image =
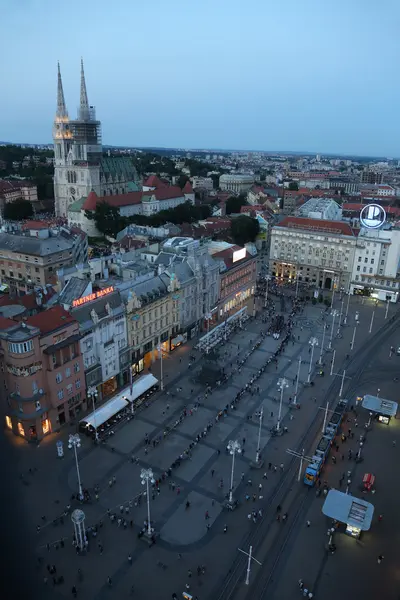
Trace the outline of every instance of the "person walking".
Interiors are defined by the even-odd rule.
[[[77,596],[77,590],[76,586],[73,586],[71,591],[73,596],[76,598]]]
[[[383,514],[380,514],[378,517],[378,522],[381,522],[383,518]]]
[[[311,524],[311,523],[308,519],[306,522],[306,526],[309,528]]]
[[[382,561],[383,561],[384,557],[381,553],[378,557],[377,561],[379,565]]]

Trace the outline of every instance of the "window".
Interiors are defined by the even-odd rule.
[[[373,257],[371,260],[371,264],[374,264],[374,260]]]
[[[77,373],[80,371],[80,366],[78,362],[74,364],[74,372]]]
[[[70,377],[71,375],[71,370],[70,368],[66,368],[65,373],[66,378]]]
[[[81,385],[81,381],[79,380],[77,380],[75,384],[76,385],[76,389],[80,389]]]
[[[365,258],[364,261],[366,263],[368,263],[368,258]]]
[[[64,393],[62,389],[58,391],[57,394],[59,400],[62,400],[64,396]]]
[[[17,354],[21,354],[29,352],[33,350],[33,342],[34,341],[30,340],[29,341],[20,343],[10,343],[8,344],[8,348],[9,352]]]
[[[37,381],[33,381],[32,384],[32,389],[33,395],[37,394],[39,390],[38,386]]]
[[[40,401],[35,401],[35,410],[38,411],[41,409]]]
[[[363,272],[366,273],[366,267],[363,267]]]
[[[67,388],[67,394],[70,395],[72,394],[72,386],[73,388],[72,384],[68,384],[66,390]]]
[[[57,373],[56,378],[56,383],[61,383],[62,381],[62,377],[61,373]]]
[[[384,266],[385,261],[383,260],[381,260],[381,266]]]
[[[369,271],[370,274],[374,273],[373,272],[373,268],[370,268]]]

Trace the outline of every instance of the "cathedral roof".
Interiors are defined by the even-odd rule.
[[[97,202],[98,202],[99,198],[96,193],[92,190],[87,197],[82,206],[83,211],[84,210],[95,210]]]
[[[137,180],[137,173],[132,161],[129,157],[102,157],[100,161],[100,168],[103,175],[107,177],[123,176],[126,181]]]
[[[193,189],[191,184],[189,180],[188,180],[182,190],[183,193],[185,194],[193,193]]]
[[[152,187],[157,188],[168,187],[168,184],[167,184],[160,179],[157,175],[152,175],[147,178],[143,185],[147,187]]]

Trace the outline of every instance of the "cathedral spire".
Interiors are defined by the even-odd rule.
[[[61,75],[60,66],[58,61],[58,73],[57,96],[57,111],[56,116],[60,118],[68,118],[68,114],[65,102]]]
[[[80,119],[85,120],[89,120],[89,106],[85,78],[83,59],[81,57],[81,73],[80,96],[80,104],[79,115]]]

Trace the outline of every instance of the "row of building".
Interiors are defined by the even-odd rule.
[[[139,374],[157,359],[160,351],[167,353],[236,312],[254,295],[256,280],[256,258],[253,251],[223,242],[202,242],[188,238],[171,238],[161,245],[155,244],[91,260],[87,260],[87,240],[85,235],[71,233],[71,239],[65,240],[66,231],[52,232],[37,228],[20,234],[0,234],[0,260],[2,264],[2,289],[9,291],[0,298],[0,378],[8,428],[28,440],[35,441],[89,411],[88,390],[98,405],[119,393]],[[34,270],[37,285],[28,283],[26,267]],[[73,257],[79,250],[81,261]]]

